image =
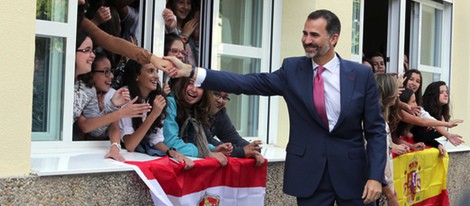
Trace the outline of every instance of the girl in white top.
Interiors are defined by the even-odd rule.
[[[159,85],[158,69],[151,64],[140,65],[140,64],[132,60],[130,60],[125,66],[124,84],[127,85],[131,98],[138,98],[138,102],[147,102],[152,105],[152,109],[141,118],[124,118],[120,120],[119,124],[121,131],[121,137],[127,150],[131,152],[135,151],[160,156],[167,155],[174,158],[179,162],[185,162],[185,169],[192,168],[194,164],[193,161],[172,148],[168,148],[163,142],[163,134],[162,130],[163,124],[163,120],[165,116],[166,98],[160,94],[163,94]]]

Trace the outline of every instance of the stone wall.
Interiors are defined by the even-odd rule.
[[[33,176],[18,178],[12,178],[0,179],[0,205],[104,205],[152,205],[150,195],[145,185],[135,172],[116,172],[114,173],[104,173],[84,175],[49,176],[43,177]],[[285,206],[286,205],[295,205],[295,198],[282,193],[282,184],[284,164],[283,162],[268,163],[268,176],[265,205]]]
[[[0,179],[0,205],[152,205],[149,193],[144,184],[135,172],[117,172],[113,173],[104,173],[85,175],[49,176],[43,177],[33,176],[18,178],[8,178]],[[447,184],[451,205],[467,205],[470,201],[470,171],[470,152],[459,152],[457,153],[450,153],[450,161],[448,173],[448,182]],[[268,163],[268,176],[267,181],[265,205],[272,206],[285,206],[296,205],[294,197],[287,195],[282,192],[282,186],[284,163],[282,162]]]

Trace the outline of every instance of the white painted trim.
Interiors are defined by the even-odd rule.
[[[281,64],[281,42],[282,20],[282,4],[283,4],[282,0],[273,1],[273,8],[272,41],[271,39],[272,44],[271,53],[271,72],[277,71]],[[268,132],[269,138],[268,144],[274,144],[274,145],[278,144],[278,130],[280,122],[278,117],[279,115],[279,101],[282,99],[278,96],[270,96],[269,113],[269,128]],[[287,122],[289,120],[283,120]]]
[[[89,148],[79,150],[78,148],[71,151],[48,153],[32,154],[31,159],[31,165],[32,173],[41,176],[69,175],[82,174],[102,173],[107,172],[112,172],[133,171],[132,166],[110,159],[105,159],[104,156],[109,150],[109,143],[108,146],[99,146],[95,145]],[[264,145],[260,153],[270,162],[285,162],[285,148],[276,147],[272,145]],[[146,161],[155,159],[160,157],[150,156],[146,154],[134,152],[128,152],[124,150],[120,152],[127,161]],[[190,158],[194,160],[199,158]]]
[[[405,20],[406,2],[398,0],[390,0],[389,3],[388,29],[389,36],[387,42],[387,49],[388,47],[387,56],[390,60],[387,64],[386,73],[397,73],[403,71],[403,59],[405,39]],[[398,30],[398,35],[396,31],[396,30]]]

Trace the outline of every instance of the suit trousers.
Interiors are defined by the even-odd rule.
[[[347,200],[339,198],[335,191],[331,182],[330,176],[328,170],[327,164],[323,173],[322,178],[316,191],[309,197],[305,198],[301,198],[297,197],[297,205],[302,206],[333,206],[336,202],[336,205],[341,206],[361,206],[365,205],[360,197],[357,199],[349,199]],[[367,205],[370,206],[375,206],[375,203]]]

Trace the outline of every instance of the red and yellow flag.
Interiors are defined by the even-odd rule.
[[[397,198],[400,204],[406,206],[427,206],[433,205],[448,206],[450,205],[446,185],[446,181],[449,158],[447,154],[442,158],[438,158],[439,151],[434,148],[430,148],[421,151],[413,152],[398,156],[393,158],[394,182],[395,190],[397,194]]]

